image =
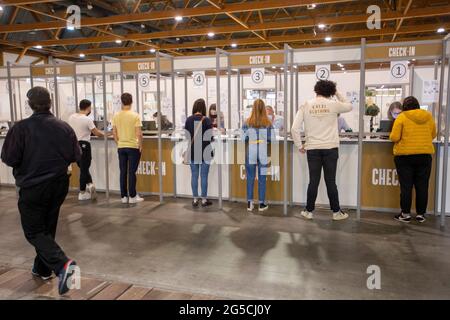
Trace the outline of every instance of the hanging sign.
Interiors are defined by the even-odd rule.
[[[251,71],[251,78],[254,84],[259,84],[263,83],[265,76],[265,69],[263,68],[253,68]]]
[[[259,54],[261,55],[256,54],[234,55],[230,56],[230,63],[232,67],[245,66],[251,66],[274,65],[279,65],[284,64],[284,58],[285,58],[283,53],[273,53],[269,54]]]
[[[206,78],[205,76],[205,72],[203,71],[195,71],[197,72],[193,72],[193,76],[194,88],[201,88],[204,86]]]
[[[99,90],[103,90],[103,78],[100,77],[96,79],[96,83],[97,87]]]
[[[316,78],[319,80],[328,80],[331,74],[331,66],[329,65],[316,65]]]
[[[381,46],[371,46],[366,48],[366,59],[392,59],[405,58],[407,59],[425,57],[438,57],[442,55],[442,42],[437,42],[433,43],[424,43],[413,45],[395,46],[397,45]]]
[[[143,74],[139,74],[138,79],[139,87],[142,89],[147,89],[150,85],[150,74],[146,73],[141,73]]]
[[[422,102],[425,103],[437,103],[439,100],[439,95],[440,85],[439,80],[424,80],[423,83]]]
[[[31,73],[33,77],[47,77],[54,76],[55,74],[59,76],[71,76],[75,75],[75,65],[61,65],[56,67],[50,66],[44,66],[46,67],[38,66],[33,66],[31,69]]]
[[[391,62],[390,73],[391,83],[408,83],[409,81],[409,62],[407,61],[393,61]]]
[[[142,61],[121,61],[122,71],[125,73],[138,73],[142,72],[146,73],[153,72],[157,72],[157,65],[156,60],[146,60]],[[172,72],[172,65],[170,60],[166,59],[160,59],[160,72]]]

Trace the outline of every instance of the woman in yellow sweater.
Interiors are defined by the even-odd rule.
[[[435,122],[431,114],[427,111],[420,109],[420,105],[417,99],[413,97],[406,97],[403,103],[403,111],[394,122],[392,131],[390,135],[390,140],[394,142],[394,159],[398,173],[401,190],[401,198],[400,203],[402,212],[394,218],[402,222],[411,222],[411,214],[412,192],[414,186],[416,193],[416,220],[421,223],[425,221],[425,217],[428,201],[428,189],[432,163],[432,155],[435,151],[432,141],[437,136]]]

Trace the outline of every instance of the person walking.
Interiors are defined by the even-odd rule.
[[[208,192],[208,178],[211,161],[213,157],[213,154],[211,146],[213,126],[210,119],[206,115],[206,104],[204,99],[199,99],[194,102],[191,116],[186,119],[185,126],[185,130],[187,130],[190,142],[187,152],[190,153],[191,185],[193,196],[192,206],[197,208],[200,204],[200,200],[198,190],[198,184],[199,176],[200,174],[201,186],[201,206],[206,207],[212,205],[212,202],[207,198]]]
[[[310,180],[308,185],[306,210],[301,212],[301,216],[309,220],[313,219],[313,215],[321,176],[323,168],[331,210],[333,211],[333,220],[342,220],[348,218],[348,214],[341,210],[338,191],[336,183],[336,177],[337,165],[339,154],[339,145],[338,114],[352,111],[352,104],[346,102],[343,96],[337,92],[336,86],[335,82],[322,80],[317,82],[314,89],[316,94],[316,98],[305,102],[299,109],[295,118],[291,131],[295,144],[299,149],[301,153],[306,153],[308,162]],[[301,134],[301,130],[304,125],[305,141],[303,145]]]
[[[31,274],[44,280],[50,280],[53,272],[59,277],[58,286],[59,294],[63,295],[70,290],[69,280],[76,271],[76,262],[68,257],[55,240],[60,208],[68,194],[69,186],[68,165],[81,159],[81,152],[75,132],[68,124],[55,118],[51,111],[51,100],[49,91],[42,87],[34,87],[27,92],[28,103],[33,112],[32,116],[17,123],[10,129],[6,137],[1,154],[2,161],[13,169],[19,196],[18,205],[24,234],[29,243],[35,248],[36,254]]]
[[[76,134],[82,153],[81,159],[77,163],[80,170],[79,185],[80,183],[80,191],[78,197],[79,201],[94,200],[96,199],[96,190],[90,173],[90,169],[92,158],[92,153],[90,141],[91,139],[91,134],[98,137],[104,137],[104,133],[97,129],[93,121],[89,116],[91,113],[91,101],[85,99],[80,101],[79,106],[79,112],[71,115],[68,120],[69,125],[73,128]]]
[[[420,105],[418,101],[414,96],[406,97],[403,103],[402,110],[394,122],[392,131],[390,135],[390,140],[394,142],[393,152],[401,189],[400,203],[401,209],[401,213],[394,218],[399,221],[409,223],[411,220],[412,191],[415,187],[416,195],[416,221],[421,223],[425,222],[425,218],[428,202],[428,195],[429,181],[432,165],[432,156],[435,152],[433,144],[433,140],[437,135],[437,131],[435,122],[430,112],[420,109]]]
[[[247,211],[253,211],[254,207],[254,187],[256,175],[256,167],[258,170],[258,179],[259,211],[264,211],[269,208],[265,201],[266,191],[266,179],[268,172],[269,163],[268,150],[268,142],[275,140],[274,130],[271,121],[266,112],[266,107],[262,99],[256,99],[253,105],[251,115],[245,122],[242,129],[244,133],[243,138],[248,144],[248,149],[245,160],[246,164],[247,188]]]
[[[118,151],[120,175],[121,202],[125,204],[129,203],[134,204],[144,201],[137,193],[136,188],[137,179],[136,174],[139,164],[143,146],[142,123],[139,114],[131,110],[133,101],[131,94],[127,93],[121,94],[122,110],[115,114],[112,121],[113,129],[113,135],[118,147]]]

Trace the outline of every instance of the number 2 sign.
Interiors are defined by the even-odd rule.
[[[407,61],[393,61],[391,62],[390,73],[391,83],[408,83],[409,81],[409,62]]]
[[[331,66],[329,65],[316,65],[316,78],[319,80],[328,80],[331,74]]]

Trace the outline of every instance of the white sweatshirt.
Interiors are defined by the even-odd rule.
[[[294,121],[291,131],[292,136],[295,143],[298,148],[302,148],[301,132],[303,123],[306,141],[304,147],[306,150],[323,149],[331,149],[339,147],[338,114],[352,111],[352,104],[346,102],[344,98],[338,93],[336,95],[337,101],[328,98],[320,97],[320,96],[306,102],[300,107]]]

